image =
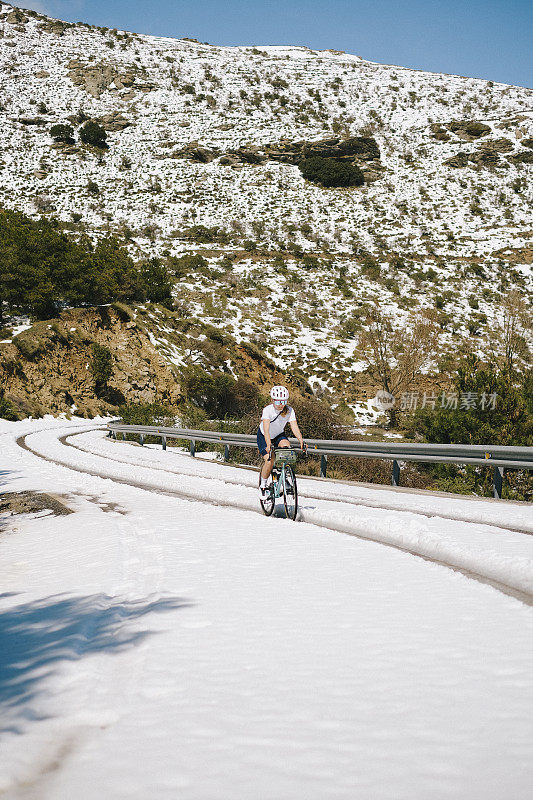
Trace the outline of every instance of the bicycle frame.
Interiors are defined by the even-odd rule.
[[[273,513],[277,500],[282,497],[287,518],[294,520],[297,514],[298,500],[296,477],[292,465],[297,461],[297,455],[295,450],[288,448],[279,448],[275,451],[274,458],[274,467],[272,471],[272,480],[268,497],[261,500],[261,505],[265,514],[269,516]]]

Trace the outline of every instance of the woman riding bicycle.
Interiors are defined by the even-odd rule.
[[[261,471],[260,480],[260,493],[262,498],[266,497],[268,479],[272,473],[273,465],[272,455],[274,447],[290,447],[290,443],[284,432],[286,424],[290,423],[293,434],[298,440],[302,449],[306,449],[301,433],[296,420],[296,415],[293,408],[288,405],[289,393],[285,386],[274,386],[270,392],[272,403],[263,409],[261,421],[257,433],[257,442],[258,448],[264,460]]]

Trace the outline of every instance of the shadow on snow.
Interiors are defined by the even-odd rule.
[[[194,604],[182,598],[160,598],[155,600],[121,601],[103,594],[96,594],[85,597],[58,595],[13,606],[0,612],[0,720],[3,712],[20,708],[26,720],[38,718],[28,706],[43,690],[43,683],[55,673],[61,662],[78,661],[85,656],[99,652],[111,654],[120,652],[141,642],[154,632],[131,630],[130,624],[149,613],[169,611]],[[0,603],[13,597],[16,593],[0,594]],[[19,731],[12,723],[6,729],[0,722],[0,730]]]

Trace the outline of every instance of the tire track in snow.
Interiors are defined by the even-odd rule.
[[[458,514],[423,511],[419,509],[401,508],[396,505],[357,499],[340,494],[336,494],[329,490],[320,494],[312,494],[306,490],[303,496],[307,499],[330,502],[339,502],[358,507],[392,511],[396,513],[413,514],[430,519],[440,519],[482,525],[486,525],[514,533],[523,534],[533,536],[533,530],[523,527],[513,527],[499,522],[483,522],[479,520],[473,520]],[[105,457],[118,463],[137,465],[143,467],[148,467],[152,470],[178,475],[183,474],[193,477],[202,477],[207,478],[211,476],[201,476],[194,472],[189,472],[182,470],[176,471],[158,466],[139,459],[123,459],[111,457],[106,454]],[[87,446],[80,446],[66,440],[82,435],[88,431],[83,431],[82,433],[65,435],[60,438],[61,443],[79,450],[103,457],[101,453]],[[240,480],[228,476],[223,478],[225,483],[249,488],[251,484],[247,484]],[[243,467],[224,463],[225,467],[238,469]],[[309,476],[297,476],[301,480],[309,480]],[[336,483],[331,480],[328,486],[332,486]],[[185,454],[179,452],[180,456]],[[213,462],[220,466],[218,462]]]
[[[304,509],[298,515],[300,521],[333,531],[349,535],[359,539],[381,544],[402,551],[431,563],[439,565],[460,573],[468,578],[489,586],[506,595],[514,598],[527,605],[533,606],[533,593],[494,578],[458,563],[442,560],[400,543],[381,538],[378,534],[368,535],[361,529],[356,531],[348,529],[347,524],[340,521],[332,523],[313,519],[313,514],[306,514]],[[151,493],[155,493],[190,501],[254,512],[261,513],[255,504],[218,498],[207,498],[203,495],[190,492],[164,489],[158,485],[103,474],[99,471],[72,465],[68,460],[62,461],[45,455],[31,447],[26,441],[27,437],[49,430],[45,428],[40,431],[33,431],[17,438],[17,445],[41,459],[76,472],[136,488]],[[58,438],[59,443],[78,452],[87,452],[65,440],[74,435],[70,432]],[[96,458],[103,461],[114,461],[114,459],[92,454]],[[478,523],[464,522],[463,524],[480,524]],[[88,429],[84,429],[80,433],[86,433]],[[114,463],[125,464],[121,460]]]

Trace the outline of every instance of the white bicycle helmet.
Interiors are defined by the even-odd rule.
[[[274,386],[270,392],[270,396],[272,400],[287,402],[289,398],[289,392],[287,388],[283,386]]]

